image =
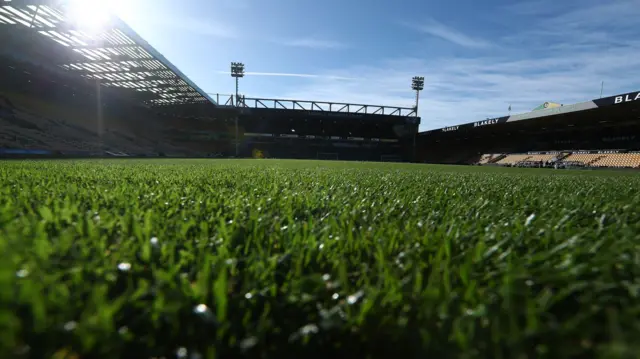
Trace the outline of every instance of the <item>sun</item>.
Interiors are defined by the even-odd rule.
[[[107,28],[114,15],[114,11],[117,7],[118,1],[110,0],[68,0],[68,11],[69,21],[76,25],[80,29],[91,32],[100,32]]]

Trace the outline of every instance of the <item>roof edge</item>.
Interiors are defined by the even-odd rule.
[[[420,132],[419,135],[431,133],[456,131],[460,129],[469,128],[480,127],[518,121],[534,119],[544,117],[570,113],[611,106],[629,102],[640,101],[640,91],[625,93],[575,104],[532,111],[514,115],[505,116],[467,123],[436,129]]]

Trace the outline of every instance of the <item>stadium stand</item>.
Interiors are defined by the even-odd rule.
[[[576,162],[580,163],[585,166],[588,166],[601,159],[605,157],[606,156],[601,154],[585,153],[572,153],[563,161],[568,162]]]
[[[607,154],[591,163],[590,162],[590,166],[595,167],[603,167],[626,168],[640,168],[640,154],[636,153],[620,153],[618,154]]]
[[[40,149],[65,154],[101,155],[107,152],[118,154],[143,155],[157,155],[158,151],[167,151],[170,147],[162,143],[161,121],[146,109],[137,107],[104,94],[99,111],[94,87],[87,87],[80,83],[68,82],[75,86],[61,85],[56,81],[42,77],[38,69],[13,66],[6,66],[1,73],[3,80],[0,84],[0,96],[3,108],[0,118],[2,122],[2,148]]]
[[[485,164],[494,163],[499,160],[501,160],[504,155],[502,154],[483,154],[478,161],[477,164],[481,165]]]
[[[496,162],[496,164],[505,165],[514,165],[519,162],[528,160],[531,156],[526,154],[522,155],[523,154],[511,154],[509,155],[508,155],[502,159]]]
[[[640,91],[632,92],[571,105],[541,106],[534,111],[522,114],[491,119],[419,133],[417,138],[418,148],[418,161],[429,163],[468,164],[566,168],[571,167],[600,168],[638,168],[637,153],[640,149]],[[493,154],[506,154],[500,156]]]
[[[0,121],[0,154],[48,154],[66,156],[156,156],[168,153],[175,155],[198,155],[197,150],[172,145],[172,140],[175,133],[167,124],[171,118],[187,118],[215,108],[215,102],[122,22],[116,18],[102,31],[90,33],[77,28],[65,18],[66,2],[35,1],[5,1],[1,8],[0,29]]]
[[[351,113],[336,113],[320,111],[257,109],[246,109],[239,120],[245,131],[241,151],[241,156],[249,156],[259,150],[265,157],[284,158],[308,158],[371,161],[411,161],[413,137],[417,130],[416,117]]]
[[[16,0],[2,3],[0,22],[0,104],[0,155],[27,154],[70,156],[181,156],[311,158],[379,161],[383,160],[406,161],[413,159],[415,138],[420,121],[413,108],[392,107],[339,103],[251,98],[241,97],[239,102],[232,99],[223,105],[197,86],[122,21],[113,17],[101,31],[84,31],[66,17],[67,5],[64,1],[30,1]]]
[[[545,164],[553,160],[557,155],[555,154],[509,154],[504,157],[493,163],[501,165],[508,165],[515,166],[521,164],[528,164],[533,166],[538,165]],[[478,163],[482,163],[482,156],[481,159]]]
[[[544,162],[544,163],[552,161],[557,155],[555,154],[533,154],[535,155],[531,155],[531,157],[527,159],[527,161],[536,162]]]

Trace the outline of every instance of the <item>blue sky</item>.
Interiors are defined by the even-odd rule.
[[[606,96],[640,89],[640,0],[541,0],[521,1],[495,0],[476,1],[384,0],[326,0],[322,1],[294,0],[122,0],[117,7],[118,15],[206,92],[232,94],[235,84],[228,74],[229,62],[244,61],[248,72],[262,73],[248,76],[241,81],[241,92],[248,97],[286,98],[389,105],[412,106],[414,95],[410,89],[411,76],[425,75],[426,84],[420,100],[421,130],[433,129],[507,114],[510,103],[514,113],[526,112],[546,101],[568,104],[598,98],[602,80]]]

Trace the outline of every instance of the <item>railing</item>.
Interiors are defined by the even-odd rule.
[[[330,112],[358,114],[385,115],[392,116],[417,117],[415,108],[409,107],[385,106],[377,105],[357,104],[334,102],[281,99],[251,98],[240,96],[236,99],[236,95],[220,94],[210,94],[219,106],[232,107],[264,109],[298,110],[305,111]]]

